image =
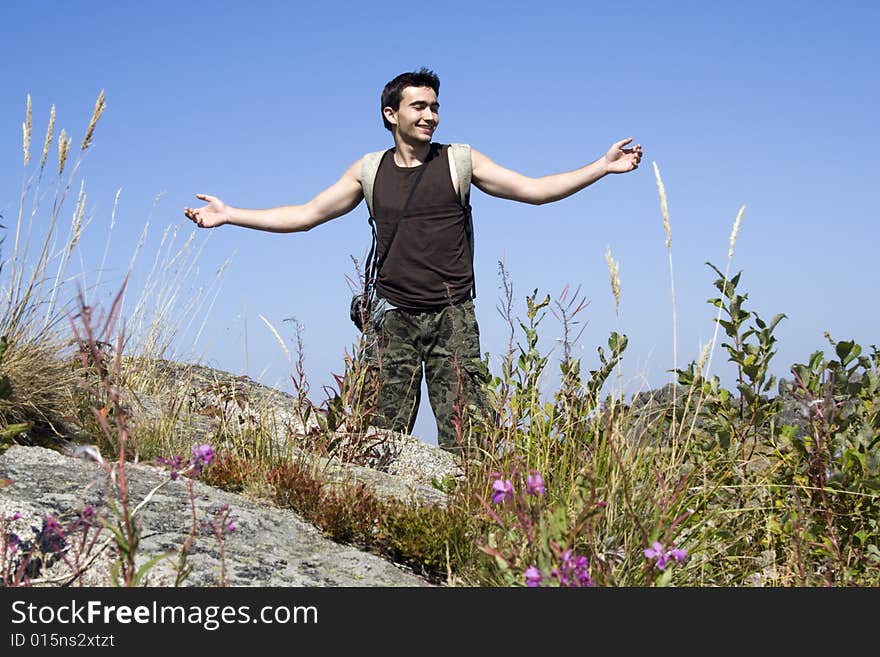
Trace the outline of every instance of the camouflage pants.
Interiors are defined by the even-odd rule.
[[[457,423],[463,441],[473,444],[472,422],[489,408],[484,386],[489,382],[489,373],[480,356],[479,333],[472,300],[430,311],[413,311],[396,308],[389,310],[372,327],[375,347],[369,357],[373,371],[378,373],[379,389],[374,424],[379,427],[408,433],[412,432],[420,402],[423,367],[430,403],[437,423],[439,447],[451,452],[458,452],[461,448]]]

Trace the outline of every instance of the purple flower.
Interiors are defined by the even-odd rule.
[[[236,529],[235,523],[231,520],[227,525],[226,527],[227,531],[232,532],[234,532]]]
[[[540,473],[536,472],[532,472],[526,479],[527,487],[527,493],[531,495],[542,495],[546,494],[546,488],[545,483]]]
[[[559,568],[554,568],[550,575],[559,580],[560,586],[567,587],[589,587],[593,585],[589,572],[589,562],[585,556],[573,556],[570,550],[566,550],[562,555],[562,561]]]
[[[180,469],[182,465],[183,461],[182,457],[179,455],[171,455],[173,456],[169,459],[163,457],[159,457],[155,460],[160,464],[169,466],[173,469]]]
[[[170,479],[177,480],[179,477],[179,470],[182,469],[183,463],[183,458],[179,455],[173,455],[170,459],[160,457],[156,459],[158,463],[171,467]]]
[[[45,553],[52,553],[56,554],[62,551],[66,544],[66,533],[52,514],[45,516],[42,528],[39,534],[40,549]]]
[[[214,458],[214,452],[212,447],[208,444],[202,444],[204,445],[192,446],[192,457],[190,463],[194,475],[198,477],[204,467],[211,463]]]
[[[15,521],[20,519],[24,516],[19,512],[14,512],[10,519],[11,521]]]
[[[210,444],[204,444],[199,446],[193,446],[192,450],[194,461],[202,463],[204,465],[210,464],[214,457],[214,451]]]
[[[644,554],[646,558],[651,559],[659,557],[663,552],[663,545],[658,541],[653,543],[652,547],[644,550]]]
[[[514,488],[511,481],[498,479],[493,484],[492,502],[496,504],[512,500],[514,496]]]
[[[45,517],[44,521],[43,532],[54,534],[61,536],[63,536],[64,533],[62,528],[58,521],[54,516],[50,514]]]
[[[69,525],[69,531],[72,532],[83,527],[87,528],[92,526],[96,513],[94,507],[90,505],[87,505]]]
[[[655,541],[650,548],[644,550],[644,554],[647,559],[656,559],[656,566],[660,571],[664,570],[671,560],[678,562],[682,561],[688,556],[685,550],[678,548],[666,550],[659,541]]]
[[[527,587],[540,587],[542,580],[542,575],[539,569],[532,565],[525,571],[525,575],[526,583]]]

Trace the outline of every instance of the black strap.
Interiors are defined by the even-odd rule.
[[[471,298],[476,299],[476,276],[474,268],[475,253],[474,242],[474,233],[472,215],[472,209],[470,203],[464,206],[465,218],[465,230],[471,253],[472,277],[473,277],[471,293]]]
[[[378,240],[375,219],[371,214],[369,218],[372,234],[372,241],[367,260],[366,285],[368,293],[374,285],[382,266],[390,250],[400,223],[404,218],[409,205],[431,158],[429,156],[422,165],[411,188],[399,215],[397,220],[393,225],[391,235],[387,246],[382,256],[374,258],[377,252],[377,248]],[[389,151],[383,157],[383,158],[392,151]]]

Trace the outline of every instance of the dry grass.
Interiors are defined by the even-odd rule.
[[[70,349],[63,342],[60,335],[43,335],[39,340],[28,340],[21,342],[11,340],[2,360],[2,373],[8,378],[12,392],[8,399],[0,399],[0,426],[23,423],[33,424],[35,428],[50,432],[61,431],[64,419],[69,419],[77,389],[78,378],[72,366],[72,361],[63,359],[62,354],[69,353]]]
[[[81,144],[81,151],[87,150],[91,144],[94,131],[98,121],[106,108],[105,97],[103,89],[99,94],[85,135]]]
[[[85,305],[93,304],[102,290],[126,288],[147,237],[149,220],[133,252],[123,281],[101,280],[117,219],[118,191],[114,203],[109,229],[98,233],[105,242],[103,260],[95,273],[80,261],[82,272],[70,273],[82,245],[93,239],[86,187],[78,175],[85,153],[93,146],[96,129],[106,108],[105,93],[99,93],[75,159],[70,152],[72,139],[63,127],[57,137],[58,159],[57,179],[44,181],[43,175],[52,142],[56,140],[56,106],[50,109],[38,170],[32,160],[33,107],[28,95],[23,130],[23,173],[17,220],[10,230],[14,235],[1,255],[0,333],[10,346],[0,361],[0,375],[7,377],[12,392],[0,401],[0,425],[25,424],[61,431],[63,419],[87,432],[92,431],[97,442],[92,405],[100,411],[103,399],[81,367],[75,367],[76,345],[67,316],[75,310],[65,307],[63,300],[81,296]],[[180,356],[174,350],[187,330],[196,335],[187,344],[196,344],[207,316],[204,306],[213,302],[219,290],[219,279],[229,261],[223,264],[210,284],[193,289],[201,279],[198,273],[199,248],[194,232],[181,242],[179,225],[165,229],[143,289],[129,291],[133,298],[131,309],[118,309],[126,314],[124,350],[127,357],[124,378],[116,383],[128,387],[120,393],[133,404],[138,401],[135,393],[157,387],[161,373],[155,363]],[[65,201],[74,184],[78,192],[69,223],[60,231]],[[176,412],[172,419],[148,432],[153,435],[177,430]],[[102,336],[102,342],[116,344],[117,335]],[[195,353],[186,355],[195,362]]]
[[[615,300],[615,313],[619,315],[619,309],[621,292],[621,288],[619,274],[619,262],[615,262],[612,257],[610,247],[607,248],[605,256],[609,271],[610,277],[610,282],[613,296]]]
[[[58,176],[62,175],[66,164],[72,139],[67,134],[65,129],[62,129],[59,137],[58,148]]]
[[[50,112],[50,116],[49,120],[41,158],[40,170],[43,171],[47,160],[50,147],[54,137],[54,129],[56,114],[55,105],[52,105]]]

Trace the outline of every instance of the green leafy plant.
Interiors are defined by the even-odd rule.
[[[724,315],[715,321],[723,328],[728,340],[721,345],[728,353],[728,360],[735,364],[737,373],[736,386],[738,398],[722,387],[718,376],[705,381],[700,367],[693,361],[684,369],[676,369],[679,384],[698,392],[697,413],[709,442],[706,447],[716,444],[725,450],[733,446],[740,448],[750,437],[754,448],[760,436],[773,433],[774,421],[780,410],[780,399],[768,395],[776,383],[776,377],[769,374],[769,366],[776,352],[774,331],[785,315],[777,313],[768,324],[754,311],[744,309],[749,294],[739,294],[737,290],[741,272],[729,279],[714,265],[706,263],[720,277],[713,283],[722,295],[708,301]],[[690,408],[678,410],[681,421]]]
[[[775,443],[780,464],[776,492],[780,534],[792,540],[796,548],[800,577],[804,585],[818,579],[836,585],[862,584],[875,585],[880,581],[880,351],[872,345],[870,354],[863,355],[861,346],[852,341],[834,341],[826,334],[836,357],[827,357],[823,351],[814,352],[807,363],[794,364],[791,369],[794,379],[791,392],[806,418],[806,431],[792,425],[785,425]]]

